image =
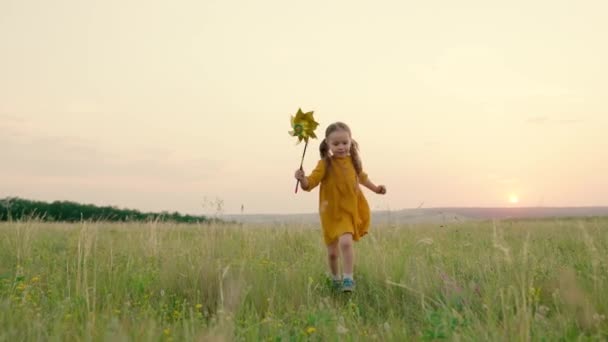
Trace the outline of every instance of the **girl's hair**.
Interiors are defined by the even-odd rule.
[[[341,122],[335,122],[328,126],[325,132],[325,139],[321,143],[319,149],[321,158],[325,161],[327,168],[331,167],[331,159],[329,145],[327,141],[328,136],[335,131],[340,130],[346,131],[351,139],[351,143],[350,154],[355,170],[358,176],[362,171],[362,164],[361,159],[359,155],[359,150],[358,143],[352,139],[351,129],[345,123]]]

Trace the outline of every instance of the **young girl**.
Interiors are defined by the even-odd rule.
[[[310,191],[321,183],[319,198],[319,209],[324,238],[327,247],[329,267],[333,278],[334,287],[341,287],[344,292],[354,291],[353,269],[354,259],[353,241],[357,241],[363,236],[367,234],[370,222],[370,211],[368,203],[359,186],[361,184],[377,194],[386,194],[386,187],[382,185],[375,185],[363,171],[357,143],[352,139],[350,128],[342,122],[337,122],[328,126],[325,133],[325,137],[320,146],[321,159],[312,173],[307,178],[303,170],[297,170],[294,177],[299,180],[303,190]],[[341,252],[343,265],[343,280],[338,273],[338,248]]]

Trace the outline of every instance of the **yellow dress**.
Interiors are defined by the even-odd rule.
[[[368,203],[358,184],[367,181],[368,175],[364,172],[357,175],[350,156],[344,157],[332,157],[330,166],[328,169],[324,160],[320,160],[311,174],[307,177],[308,185],[307,191],[312,191],[320,182],[319,201],[319,211],[325,242],[328,246],[345,233],[351,233],[355,242],[368,233],[370,222],[370,211]]]

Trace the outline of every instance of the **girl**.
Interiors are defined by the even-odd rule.
[[[354,258],[353,241],[357,241],[368,232],[370,221],[370,211],[368,203],[361,190],[359,184],[364,186],[378,194],[386,194],[386,187],[382,185],[375,185],[362,170],[362,163],[359,156],[358,145],[352,138],[350,128],[342,122],[337,122],[328,126],[325,133],[325,137],[320,146],[321,159],[312,173],[307,177],[302,169],[295,171],[295,178],[299,180],[302,189],[309,192],[321,182],[319,197],[319,209],[324,238],[327,247],[328,261],[333,280],[333,285],[337,288],[342,287],[343,292],[350,292],[354,290],[353,268]],[[341,252],[344,272],[342,281],[338,273],[338,248]]]

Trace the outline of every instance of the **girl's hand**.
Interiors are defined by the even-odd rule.
[[[297,171],[296,169],[295,175],[294,175],[297,180],[301,181],[305,178],[305,174],[303,170],[302,169],[298,169]]]
[[[383,185],[378,185],[376,191],[374,191],[378,194],[384,194],[382,195],[386,194],[387,191],[385,186]]]

